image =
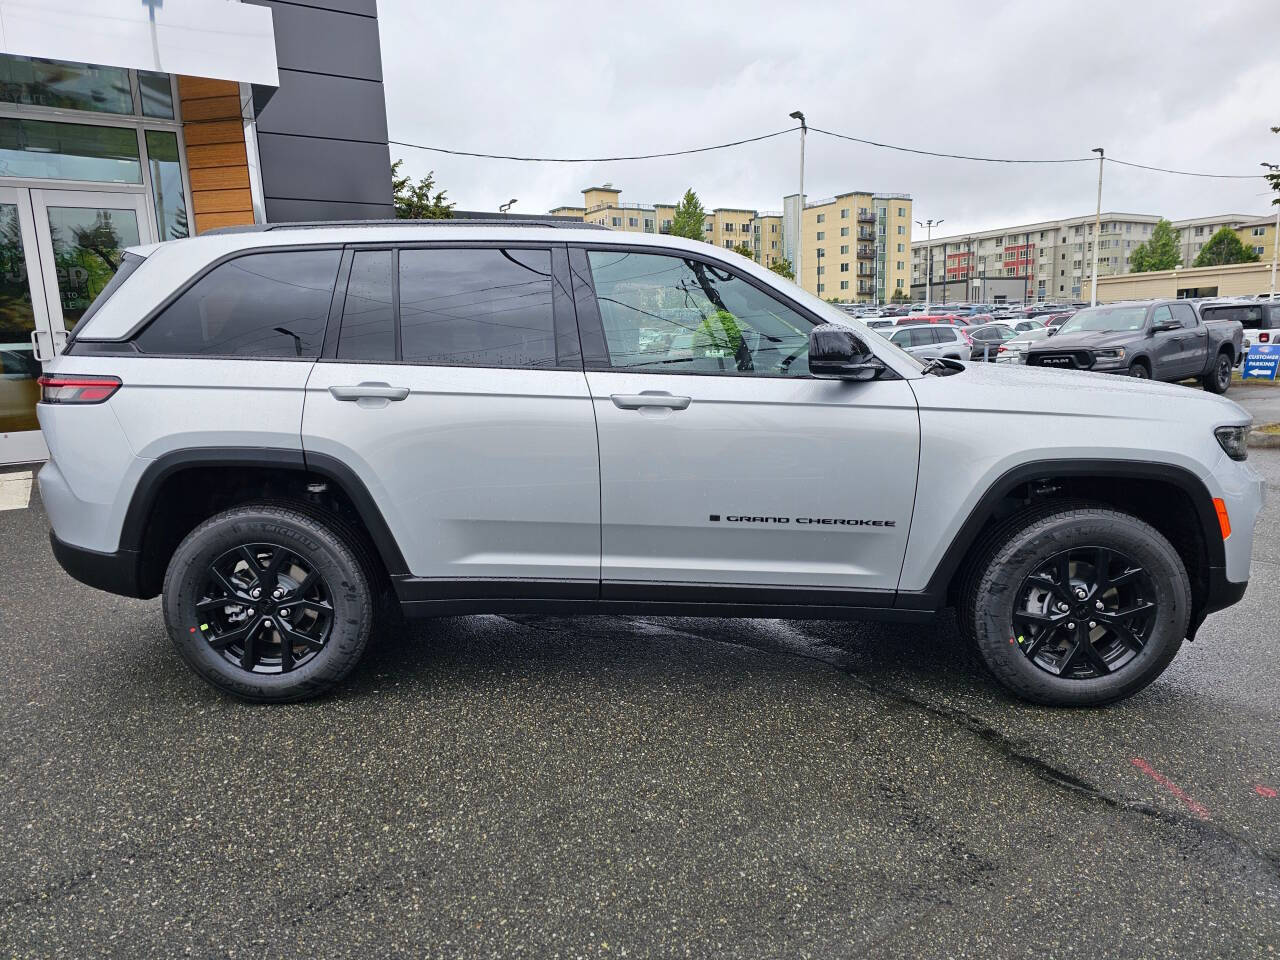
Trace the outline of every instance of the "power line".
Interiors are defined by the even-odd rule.
[[[1192,177],[1223,179],[1254,179],[1264,177],[1264,174],[1222,174],[1186,171],[1147,165],[1116,159],[1109,156],[1105,158],[1107,162],[1140,169],[1176,175]]]
[[[667,158],[707,152],[729,148],[774,138],[798,130],[798,125],[780,131],[720,144],[667,152],[643,155],[578,158],[536,157],[507,155],[500,155],[391,140],[389,144],[460,156],[528,162],[555,163],[592,163]]]
[[[1075,163],[1086,162],[1096,159],[1091,157],[1035,159],[1021,159],[997,158],[952,154],[889,144],[842,134],[811,126],[808,130],[837,138],[870,146],[897,151],[936,157],[993,163],[1024,164],[1063,163]]]

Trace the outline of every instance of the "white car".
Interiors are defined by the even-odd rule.
[[[999,352],[996,358],[996,363],[1009,363],[1024,364],[1026,360],[1026,355],[1032,344],[1048,338],[1054,331],[1050,328],[1039,326],[1021,332],[1018,337],[1001,345]]]

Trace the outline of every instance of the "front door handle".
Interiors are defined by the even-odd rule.
[[[400,401],[406,399],[410,391],[408,387],[394,387],[382,382],[364,382],[353,386],[329,386],[329,391],[334,398],[341,401],[358,401],[364,399],[379,399],[393,401]]]
[[[649,392],[633,395],[626,395],[616,394],[609,397],[618,409],[631,410],[651,408],[663,408],[673,410],[683,410],[689,407],[692,398],[685,396],[674,396],[664,392]]]

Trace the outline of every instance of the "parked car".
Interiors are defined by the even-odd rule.
[[[1270,344],[1280,342],[1280,301],[1228,302],[1211,301],[1200,307],[1200,313],[1206,324],[1221,321],[1236,321],[1242,324],[1244,331],[1242,354],[1247,352],[1252,343]]]
[[[1123,302],[1081,310],[1061,325],[1052,339],[1030,348],[1026,364],[1124,374],[1138,378],[1174,381],[1198,378],[1210,392],[1223,393],[1230,387],[1233,366],[1242,349],[1243,329],[1238,320],[1204,324],[1193,305],[1185,300],[1156,300],[1140,302]]]
[[[1009,325],[998,323],[989,323],[969,328],[965,332],[970,340],[970,359],[994,362],[1002,344],[1015,338],[1017,334]]]
[[[970,345],[968,339],[958,326],[941,323],[924,323],[908,326],[898,326],[889,337],[890,342],[912,355],[921,358],[943,357],[959,360],[970,360]]]
[[[864,318],[862,321],[866,326],[874,330],[891,329],[895,327],[894,318]]]
[[[921,323],[942,324],[957,326],[968,326],[971,322],[969,317],[952,314],[913,314],[903,317],[897,318],[897,325],[912,325]]]
[[[998,365],[915,358],[760,265],[696,240],[522,221],[408,220],[391,223],[268,225],[128,249],[116,277],[41,376],[38,416],[51,456],[38,477],[56,559],[76,579],[122,595],[162,599],[165,626],[181,659],[216,688],[255,701],[293,702],[328,690],[354,669],[375,629],[393,629],[394,617],[502,613],[928,619],[949,603],[995,676],[1018,695],[1043,704],[1096,705],[1127,697],[1156,678],[1207,616],[1244,596],[1264,483],[1245,461],[1249,415],[1228,400],[1154,384],[1062,372],[1033,378]],[[893,336],[964,337],[946,323],[895,330]]]
[[[1026,354],[1032,345],[1051,336],[1054,331],[1047,327],[1038,327],[1018,333],[1014,339],[1008,340],[1001,344],[997,352],[996,362],[1022,364],[1026,362]]]

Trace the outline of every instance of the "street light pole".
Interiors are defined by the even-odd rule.
[[[807,125],[804,113],[798,110],[790,113],[789,117],[800,122],[800,166],[799,189],[799,209],[797,219],[797,234],[794,269],[797,281],[803,289],[802,258],[803,236],[803,216],[805,207],[804,192],[805,150],[805,142],[807,131]]]
[[[517,198],[512,198],[509,202],[499,205],[499,211],[504,217],[508,214],[511,207],[517,202]]]
[[[1099,155],[1099,162],[1097,196],[1097,201],[1095,217],[1095,230],[1093,240],[1092,270],[1090,306],[1097,306],[1097,275],[1098,251],[1100,244],[1100,219],[1103,173],[1104,159],[1104,148],[1100,147],[1091,150]]]
[[[932,227],[935,222],[939,225],[946,221],[942,219],[937,220],[929,219],[925,222],[915,221],[917,225],[925,226],[927,230],[926,257],[926,290],[925,311],[927,314],[931,301],[931,287],[933,252],[931,242]]]
[[[1271,266],[1270,285],[1270,299],[1274,301],[1276,296],[1277,262],[1280,258],[1280,203],[1277,203],[1273,247],[1273,257]],[[1272,171],[1280,170],[1280,165],[1263,162],[1262,166]]]

